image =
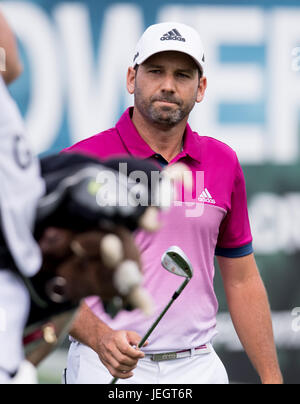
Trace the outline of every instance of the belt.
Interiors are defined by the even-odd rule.
[[[170,352],[154,354],[146,354],[146,357],[150,357],[151,360],[156,362],[172,360],[184,358],[189,357],[191,357],[195,355],[200,355],[209,353],[212,351],[211,346],[210,344],[205,344],[198,347],[190,349],[174,352]]]

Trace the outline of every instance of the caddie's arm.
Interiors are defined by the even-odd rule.
[[[279,384],[283,383],[281,372],[279,367],[275,345],[269,304],[267,294],[253,255],[254,254],[239,258],[233,258],[217,257],[220,268],[223,281],[229,309],[234,326],[241,342],[248,356],[258,373],[263,384]]]
[[[145,356],[143,352],[133,347],[138,345],[142,338],[137,333],[130,331],[114,331],[98,318],[85,303],[82,303],[78,313],[72,325],[70,335],[78,341],[88,346],[96,352],[101,360],[113,377],[126,379],[133,376],[132,370],[137,366],[137,361]]]
[[[1,67],[0,72],[2,75],[6,84],[9,84],[19,77],[23,70],[23,67],[19,57],[17,43],[15,37],[4,16],[0,10],[0,47]]]

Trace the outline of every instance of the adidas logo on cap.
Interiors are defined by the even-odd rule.
[[[175,40],[183,42],[186,42],[186,39],[182,37],[178,30],[174,28],[175,29],[173,29],[165,34],[160,38],[161,41],[170,40]]]

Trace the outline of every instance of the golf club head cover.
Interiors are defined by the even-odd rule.
[[[159,169],[153,164],[128,158],[119,160],[115,159],[104,163],[92,158],[76,154],[59,154],[41,160],[41,171],[46,183],[46,195],[41,199],[38,209],[35,236],[41,247],[43,255],[43,266],[36,276],[26,281],[32,296],[32,307],[28,324],[35,323],[56,314],[76,307],[81,299],[87,296],[96,295],[101,298],[108,313],[113,317],[120,309],[140,307],[145,311],[149,310],[149,300],[139,287],[141,283],[139,253],[131,233],[139,226],[139,220],[148,208],[147,203],[151,203],[151,171]],[[129,195],[134,195],[126,178],[134,171],[141,171],[145,173],[138,188],[139,194],[146,201],[145,206],[120,206],[116,203],[111,205],[99,204],[98,194],[101,187],[98,177],[105,173],[115,180],[111,192],[117,189],[123,199]],[[127,164],[128,174],[118,174],[119,161]],[[113,194],[113,201],[119,202]],[[134,289],[135,299],[132,299]]]

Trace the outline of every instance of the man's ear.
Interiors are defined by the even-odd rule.
[[[198,88],[197,93],[197,95],[196,102],[199,103],[203,100],[207,86],[207,78],[205,76],[200,79]]]
[[[133,94],[135,89],[135,83],[136,71],[133,67],[129,67],[128,69],[127,76],[127,89],[130,94]]]

